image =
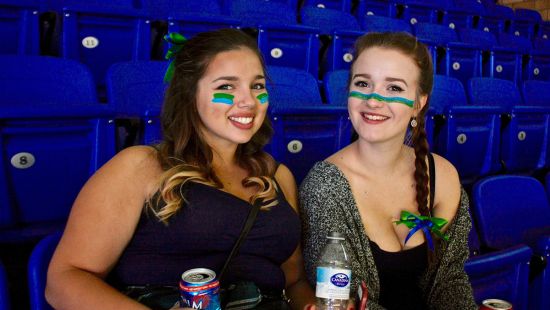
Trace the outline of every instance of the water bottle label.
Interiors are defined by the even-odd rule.
[[[351,278],[351,270],[347,269],[343,269],[326,267],[317,267],[316,297],[322,298],[335,299],[349,299]]]

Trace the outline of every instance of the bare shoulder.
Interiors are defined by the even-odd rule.
[[[434,211],[435,216],[444,218],[450,221],[453,219],[458,209],[460,202],[461,187],[458,173],[455,167],[446,159],[436,154],[433,154],[435,166],[435,188]]]
[[[292,173],[287,166],[283,164],[279,164],[278,168],[275,174],[275,178],[280,186],[283,193],[287,200],[293,208],[297,210],[297,188],[295,179]]]

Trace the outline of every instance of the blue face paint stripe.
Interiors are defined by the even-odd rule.
[[[226,104],[230,105],[233,104],[233,100],[224,98],[216,98],[212,99],[212,102],[215,103],[219,103]]]
[[[376,93],[369,94],[365,94],[357,91],[351,91],[348,96],[349,97],[353,97],[358,98],[364,100],[374,99],[383,102],[396,102],[404,104],[412,108],[414,105],[414,100],[407,99],[402,97],[385,97],[380,95]]]
[[[215,103],[229,104],[229,105],[233,104],[233,100],[234,96],[230,94],[220,93],[214,93],[213,96],[212,102]]]

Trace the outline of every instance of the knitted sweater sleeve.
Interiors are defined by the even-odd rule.
[[[461,200],[459,208],[448,231],[449,239],[448,243],[442,242],[441,247],[441,251],[437,254],[439,263],[428,271],[428,279],[432,278],[431,287],[427,302],[431,309],[478,309],[473,297],[472,289],[467,275],[464,269],[464,264],[469,256],[468,239],[468,235],[471,228],[471,221],[468,209],[469,205],[467,193],[462,188]]]

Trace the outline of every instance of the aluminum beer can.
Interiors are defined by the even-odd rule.
[[[482,310],[512,310],[512,304],[504,300],[498,299],[487,299],[482,301],[482,304],[479,309]]]
[[[220,286],[219,282],[216,278],[215,272],[209,269],[203,268],[196,268],[185,271],[182,275],[179,285],[181,296],[181,306],[197,309],[214,310],[221,310],[219,292]]]

